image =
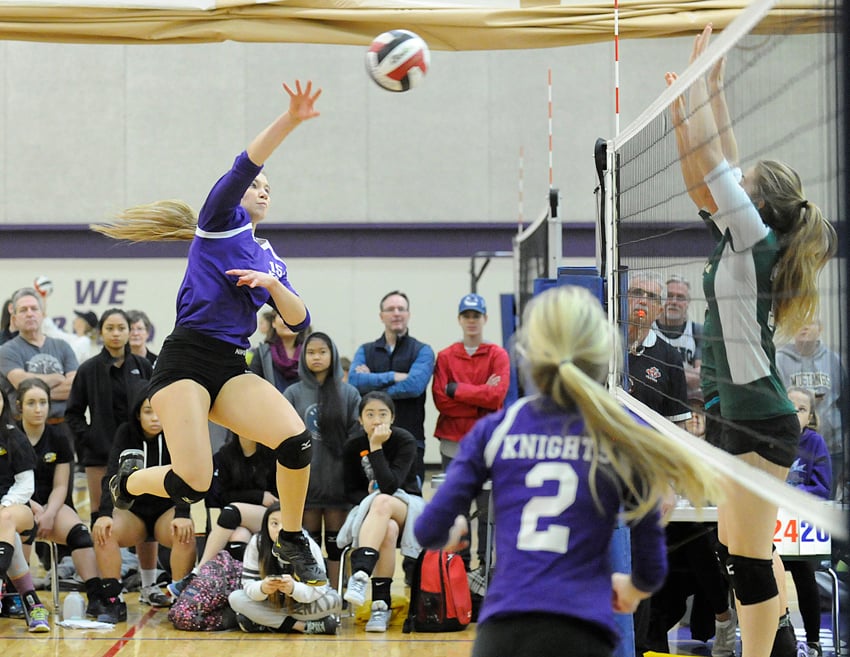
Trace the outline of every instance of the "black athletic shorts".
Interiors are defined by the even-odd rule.
[[[149,388],[149,397],[153,398],[156,392],[177,381],[187,379],[193,380],[209,391],[211,407],[225,383],[236,376],[250,372],[246,362],[244,349],[193,330],[181,327],[176,327],[166,339],[155,364]]]
[[[772,463],[784,467],[790,467],[796,457],[801,431],[796,413],[760,420],[745,420],[723,421],[719,439],[719,447],[734,455],[755,452]]]
[[[478,625],[471,657],[501,657],[507,655],[514,657],[561,657],[566,654],[579,654],[585,657],[609,657],[614,652],[614,641],[610,634],[600,626],[576,618],[558,614],[530,613],[504,617],[491,618]]]
[[[142,521],[145,527],[146,533],[145,541],[156,541],[155,534],[155,526],[160,517],[174,507],[174,502],[168,498],[161,498],[147,494],[136,499],[132,507],[128,512]]]

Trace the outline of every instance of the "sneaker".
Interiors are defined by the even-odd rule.
[[[85,613],[85,617],[95,619],[105,610],[105,602],[99,597],[89,597]]]
[[[806,645],[807,657],[822,657],[823,654],[821,645],[817,642],[808,642]]]
[[[19,594],[12,594],[10,595],[5,595],[2,600],[2,611],[0,611],[0,616],[19,619],[21,618],[25,618],[25,611]]]
[[[166,588],[173,598],[178,598],[185,589],[196,576],[196,572],[191,572],[180,580],[171,582],[167,584]]]
[[[44,605],[39,604],[34,606],[29,613],[28,631],[31,633],[45,633],[50,632],[50,627],[49,622],[50,614]]]
[[[385,601],[381,600],[372,602],[371,615],[365,627],[366,632],[386,632],[388,628],[391,614],[391,611]]]
[[[144,467],[144,454],[141,450],[135,449],[128,449],[121,452],[118,463],[118,472],[109,480],[109,488],[115,508],[127,510],[131,508],[134,499],[126,493],[126,481],[132,473]]]
[[[103,611],[97,616],[97,621],[107,623],[116,624],[127,620],[127,607],[125,602],[119,597],[106,599],[103,604]]]
[[[279,534],[272,548],[272,553],[282,564],[291,566],[293,576],[296,580],[312,586],[321,586],[327,584],[327,575],[318,564],[312,554],[308,541],[303,534],[299,533],[298,538],[293,541],[282,541]]]
[[[140,603],[156,608],[166,608],[172,606],[174,599],[166,593],[163,593],[161,589],[158,586],[154,585],[152,586],[143,588],[140,593],[139,600]]]
[[[304,633],[307,634],[332,635],[336,635],[339,626],[339,622],[334,616],[328,616],[317,620],[305,621],[305,626]]]
[[[359,607],[365,603],[367,587],[370,581],[370,577],[363,571],[357,571],[349,578],[343,598],[352,605]]]
[[[267,626],[259,624],[253,621],[246,616],[240,613],[236,613],[236,618],[238,625],[243,632],[250,633],[259,633],[271,631],[271,628]]]
[[[725,621],[721,621],[715,620],[715,635],[711,653],[712,657],[735,657],[737,621],[734,610],[731,610],[731,615],[729,619]]]

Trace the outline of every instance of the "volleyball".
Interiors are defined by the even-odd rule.
[[[371,78],[384,89],[395,92],[403,92],[418,86],[422,81],[430,66],[430,52],[426,43],[415,33],[405,30],[392,30],[381,34],[374,39],[366,54],[366,67]]]
[[[46,298],[48,296],[53,292],[53,284],[49,277],[43,275],[38,277],[34,281],[34,288],[41,296]]]

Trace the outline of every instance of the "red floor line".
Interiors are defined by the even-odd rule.
[[[158,610],[152,608],[144,615],[140,619],[137,623],[128,629],[126,633],[101,655],[101,657],[114,657],[133,637],[137,631],[144,627],[157,611]]]

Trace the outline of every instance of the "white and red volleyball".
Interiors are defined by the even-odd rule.
[[[366,67],[371,78],[384,89],[395,92],[403,92],[413,88],[420,84],[427,73],[430,65],[430,52],[426,43],[416,33],[399,29],[382,33],[374,39],[366,54]]]

